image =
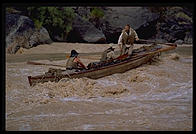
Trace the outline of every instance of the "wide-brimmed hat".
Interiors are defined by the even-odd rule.
[[[71,53],[71,57],[77,56],[79,54],[76,50],[72,50]]]

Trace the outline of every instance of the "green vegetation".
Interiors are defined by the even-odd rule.
[[[190,17],[186,14],[182,12],[178,12],[176,15],[177,18],[180,18],[184,20],[188,20],[187,21],[192,23],[192,18]]]
[[[104,17],[104,13],[102,9],[97,7],[95,7],[91,9],[89,21],[93,23],[94,25],[95,23],[95,27],[98,28],[99,28],[101,24],[100,19]]]
[[[50,35],[59,35],[63,38],[66,39],[68,33],[71,31],[72,27],[72,22],[75,16],[73,9],[68,7],[29,7],[27,8],[28,16],[34,21],[36,28],[40,29],[42,25],[43,26],[47,29]]]
[[[90,15],[92,18],[102,18],[104,15],[104,11],[103,13],[102,9],[96,7],[92,9]]]
[[[43,22],[41,22],[38,20],[34,19],[34,23],[36,28],[39,29],[42,27]]]
[[[7,7],[6,9],[6,13],[19,13],[21,12],[17,10],[12,7]]]

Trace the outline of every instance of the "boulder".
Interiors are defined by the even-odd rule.
[[[7,52],[13,54],[17,52],[20,47],[26,48],[30,48],[37,45],[46,43],[47,44],[52,42],[48,33],[46,29],[42,27],[41,28],[39,31],[34,25],[34,22],[30,19],[28,17],[16,14],[6,14],[6,44]]]
[[[180,45],[181,45],[185,42],[182,40],[177,40],[173,43]]]
[[[174,42],[178,40],[184,40],[185,43],[191,43],[192,39],[193,27],[192,28],[193,23],[191,10],[187,9],[183,7],[167,7],[163,14],[158,11],[156,12],[151,11],[149,8],[145,7],[106,7],[101,9],[104,11],[104,17],[93,21],[100,21],[98,22],[92,22],[96,27],[97,29],[101,29],[105,35],[108,43],[117,43],[120,34],[122,29],[123,29],[126,24],[130,24],[133,29],[135,29],[138,34],[139,38],[148,39],[157,39],[166,40],[166,42]],[[88,17],[89,8],[87,13],[83,10],[79,13]],[[187,32],[191,34],[186,35]],[[99,25],[98,26],[95,24],[99,23]]]
[[[152,26],[151,22],[153,22],[157,20],[159,16],[159,14],[154,13],[150,12],[147,8],[143,7],[109,7],[104,9],[104,18],[100,21],[102,21],[103,25],[101,25],[101,28],[106,36],[108,42],[110,42],[117,43],[119,35],[126,24],[130,24],[130,26],[138,32],[138,36],[140,37],[143,36],[143,33],[151,34],[152,32],[153,31],[149,32],[149,31],[156,28],[154,24]]]
[[[193,42],[191,40],[192,36],[189,36],[192,34],[185,34],[188,33],[192,33],[193,27],[193,22],[191,14],[187,12],[184,8],[180,7],[168,7],[165,13],[166,14],[164,20],[159,25],[159,29],[157,30],[162,31],[157,34],[157,38],[163,38],[167,40],[169,42],[174,42],[178,40],[183,40],[186,42],[184,43],[191,42],[189,43]]]
[[[43,43],[48,44],[52,43],[52,40],[50,38],[48,31],[43,27],[41,27],[40,30],[35,30],[34,33],[30,36],[29,45],[31,46],[35,46],[41,44],[45,44]]]
[[[139,37],[143,39],[153,39],[164,40],[164,42],[174,42],[178,40],[182,40],[186,43],[192,43],[193,24],[192,15],[192,9],[183,7],[169,7],[165,8],[161,14],[159,10],[153,11],[148,7],[99,7],[104,13],[103,18],[95,19],[91,18],[90,14],[92,7],[76,7],[74,9],[76,14],[86,21],[88,21],[95,26],[98,30],[103,32],[106,38],[106,43],[117,43],[120,34],[122,30],[126,24],[130,24],[133,29],[135,29]],[[79,37],[75,34],[74,39]],[[92,34],[92,37],[89,37],[90,39],[94,37]]]
[[[185,38],[184,39],[184,43],[189,44],[193,44],[193,37],[192,33],[188,32],[187,31]]]
[[[105,43],[106,37],[105,39],[105,35],[101,32],[103,31],[98,30],[93,24],[86,20],[81,17],[82,16],[77,15],[76,16],[72,24],[72,31],[69,33],[68,38],[67,40],[71,42],[80,42],[97,43]]]

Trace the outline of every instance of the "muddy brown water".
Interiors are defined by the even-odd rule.
[[[95,80],[84,78],[68,80],[64,79],[57,83],[49,82],[42,84],[38,84],[34,87],[30,87],[27,78],[29,75],[33,76],[41,74],[48,70],[50,66],[36,66],[26,64],[26,61],[33,58],[25,57],[20,61],[18,57],[7,59],[6,66],[6,130],[10,131],[15,130],[19,131],[38,130],[104,130],[159,130],[192,130],[192,121],[193,81],[192,48],[183,47],[167,53],[163,53],[161,57],[151,64],[146,64],[139,67],[123,73],[115,74]],[[59,64],[63,65],[67,62],[63,59],[63,54],[54,54],[50,60],[41,55],[36,55],[37,62]],[[81,60],[86,64],[95,60],[99,57],[99,53],[94,54],[82,55]]]

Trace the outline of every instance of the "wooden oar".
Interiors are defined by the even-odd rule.
[[[65,67],[67,66],[59,65],[51,64],[41,63],[29,61],[28,60],[27,64],[38,65],[43,65],[54,66],[61,67]]]

